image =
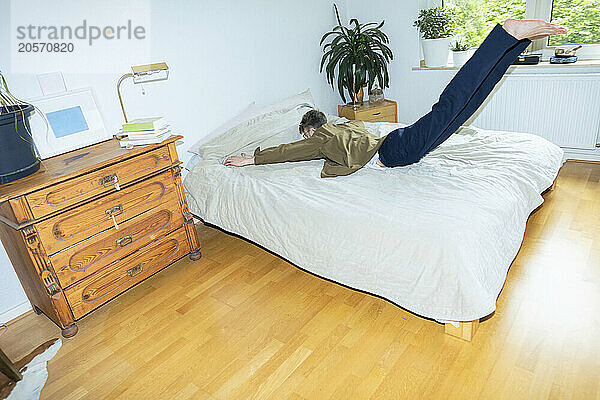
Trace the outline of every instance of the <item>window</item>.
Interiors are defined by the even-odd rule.
[[[583,48],[577,51],[577,55],[582,59],[600,59],[600,0],[455,0],[443,0],[443,6],[455,7],[458,28],[457,37],[462,37],[470,46],[478,46],[496,23],[501,23],[508,18],[518,18],[541,19],[566,27],[569,32],[565,35],[554,36],[534,42],[531,47],[532,51],[541,50],[546,58],[554,53],[554,46],[569,46],[582,44]]]
[[[450,7],[454,7],[456,12],[456,23],[458,27],[457,36],[462,37],[465,42],[472,47],[479,46],[496,23],[500,23],[509,18],[525,18],[526,4],[526,0],[444,0],[444,6]]]
[[[552,5],[551,16],[551,22],[570,28],[566,35],[555,36],[549,39],[549,45],[582,44],[596,44],[600,43],[600,0],[554,0]]]

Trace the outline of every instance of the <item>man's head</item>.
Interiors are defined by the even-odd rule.
[[[300,133],[306,138],[310,138],[318,128],[320,128],[323,124],[327,123],[327,119],[324,113],[320,111],[313,109],[304,114],[300,123],[299,128]]]

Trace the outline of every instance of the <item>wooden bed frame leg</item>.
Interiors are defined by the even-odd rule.
[[[444,324],[445,326],[445,333],[451,336],[453,336],[467,341],[471,341],[478,327],[479,323],[479,319],[471,321],[463,321],[459,322],[459,327],[457,328],[452,325],[448,323]]]

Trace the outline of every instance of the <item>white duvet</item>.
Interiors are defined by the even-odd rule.
[[[239,168],[222,166],[221,162],[226,155],[299,139],[297,125],[304,107],[263,115],[207,143],[202,159],[186,176],[185,185],[191,211],[206,222],[242,236],[278,254],[300,267],[320,276],[385,298],[419,315],[440,320],[464,321],[477,319],[493,312],[509,268],[520,247],[528,215],[543,202],[540,193],[551,185],[562,163],[562,150],[544,139],[531,134],[491,131],[470,127],[464,128],[418,163],[410,166],[383,170],[362,169],[350,176],[320,179],[323,160]],[[367,129],[380,136],[403,124],[366,123]]]

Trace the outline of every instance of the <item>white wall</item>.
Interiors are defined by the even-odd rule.
[[[390,46],[395,58],[389,66],[390,78],[390,87],[384,90],[386,98],[398,101],[398,118],[400,122],[412,123],[429,110],[436,101],[445,85],[449,82],[453,75],[454,71],[413,71],[412,67],[419,65],[420,55],[419,34],[413,23],[417,18],[421,6],[434,6],[435,0],[392,1],[374,0],[367,2],[359,0],[349,0],[348,4],[349,16],[358,16],[361,23],[385,20],[385,24],[382,30],[390,37]]]
[[[185,138],[178,150],[181,159],[187,159],[186,149],[196,140],[244,108],[252,101],[265,105],[304,90],[310,87],[318,107],[335,114],[338,97],[318,70],[321,51],[318,45],[321,35],[335,25],[332,3],[324,0],[284,1],[259,0],[247,1],[194,1],[190,0],[162,1],[156,0],[151,2],[151,52],[154,61],[167,61],[171,69],[170,80],[146,85],[146,96],[141,96],[139,88],[125,82],[123,94],[129,117],[157,115],[164,115],[171,119]],[[93,86],[108,128],[115,131],[123,121],[114,87],[119,75],[103,74],[89,74],[81,72],[64,75],[68,89]],[[13,92],[25,99],[42,95],[34,75],[10,71],[10,0],[0,0],[0,69],[5,72]],[[7,257],[2,247],[0,251],[0,322],[10,319],[28,309],[27,300]],[[347,12],[346,0],[337,1],[343,20]],[[90,2],[90,7],[102,7],[102,2]],[[40,65],[38,73],[51,72]],[[120,55],[114,53],[115,61]]]
[[[20,285],[6,253],[2,247],[0,247],[0,323],[17,316],[31,308],[27,305],[27,299],[23,290]],[[9,46],[9,35],[10,27],[9,20],[8,0],[0,0],[0,69],[5,73],[9,64],[8,54],[7,53]]]
[[[390,47],[394,55],[394,60],[389,64],[390,80],[390,88],[384,89],[385,97],[398,102],[398,117],[400,122],[409,123],[414,121],[421,111],[423,102],[429,103],[428,99],[435,91],[430,95],[425,87],[415,91],[416,82],[409,78],[412,74],[411,67],[418,65],[419,53],[418,31],[412,25],[412,21],[416,20],[419,9],[419,1],[394,1],[374,0],[367,2],[356,0],[350,0],[348,4],[349,13],[353,16],[358,16],[360,23],[386,21],[382,29],[390,39]]]

